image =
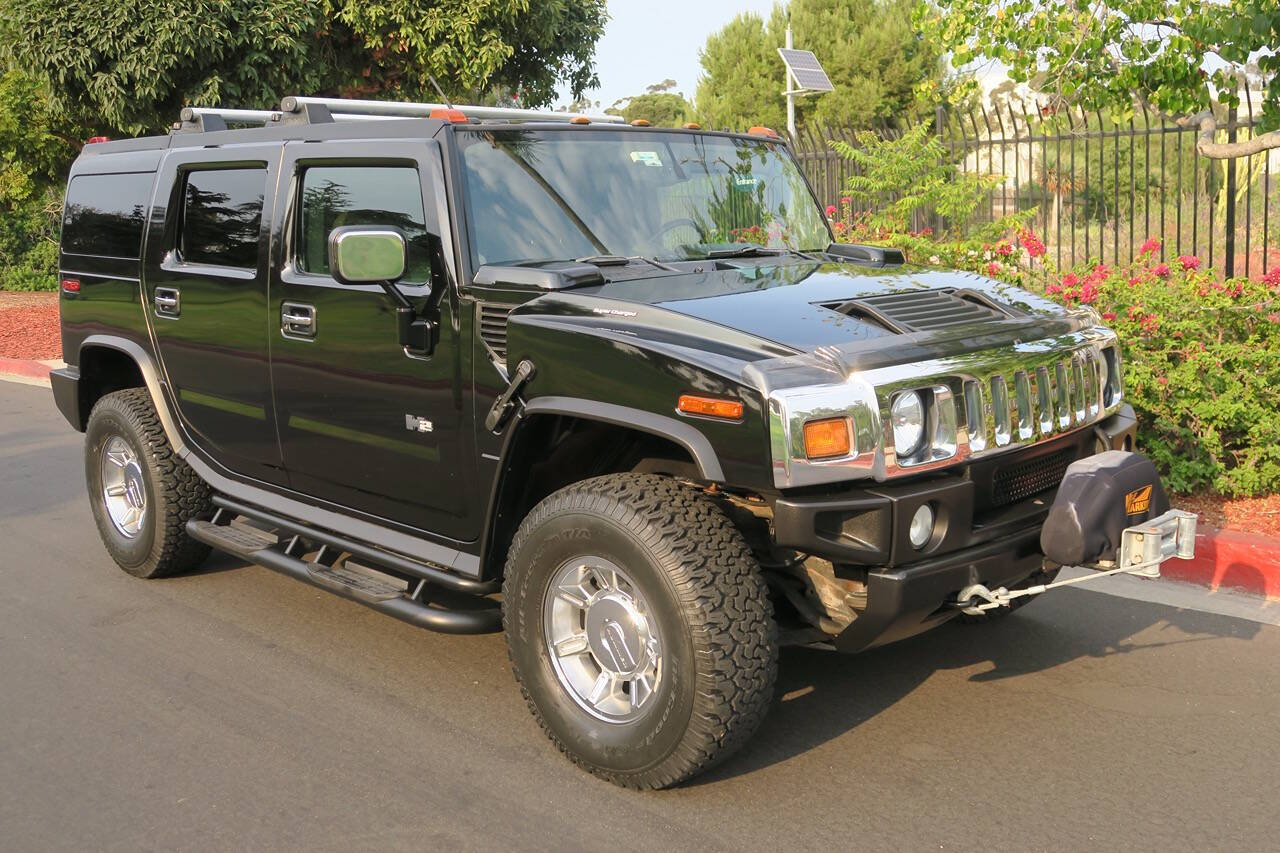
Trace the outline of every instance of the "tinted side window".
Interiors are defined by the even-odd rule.
[[[187,174],[184,190],[182,221],[178,247],[181,258],[185,262],[255,269],[258,264],[258,245],[264,196],[266,169],[226,169],[191,172]]]
[[[154,173],[121,173],[117,174],[81,175],[73,178],[68,187],[63,219],[62,250],[69,253],[136,259],[140,256],[141,241],[150,191],[154,177]]]
[[[417,284],[430,279],[430,247],[425,225],[424,209],[418,172],[412,167],[370,166],[325,167],[306,168],[302,180],[302,199],[298,238],[298,265],[304,272],[329,275],[327,244],[329,232],[342,225],[394,226],[404,233],[407,243],[407,263],[404,281]]]

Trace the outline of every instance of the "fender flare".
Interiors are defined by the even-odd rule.
[[[524,416],[544,414],[567,415],[634,429],[673,441],[687,450],[697,466],[702,477],[708,481],[723,483],[725,478],[720,462],[709,440],[692,424],[675,418],[625,406],[563,396],[547,396],[536,398],[524,404],[523,411]]]
[[[88,347],[100,347],[117,350],[130,357],[138,367],[154,404],[169,443],[181,458],[185,458],[188,452],[181,432],[164,395],[164,383],[151,353],[135,341],[115,335],[93,334],[83,339],[78,350],[77,365],[83,365],[83,352]]]

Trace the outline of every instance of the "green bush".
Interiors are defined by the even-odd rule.
[[[1185,256],[1168,265],[1155,262],[1159,244],[1150,240],[1147,250],[1132,267],[1114,270],[1104,266],[1067,274],[1045,286],[1046,294],[1066,304],[1092,304],[1120,337],[1125,363],[1125,393],[1138,412],[1141,449],[1159,465],[1171,490],[1184,493],[1207,488],[1232,496],[1253,496],[1280,491],[1280,318],[1280,268],[1263,280],[1236,279],[1220,283],[1212,273],[1199,271],[1200,259]]]
[[[934,241],[929,233],[890,233],[848,220],[833,222],[838,239],[902,248],[912,263],[978,272],[1038,292],[1069,306],[1091,305],[1119,336],[1124,361],[1125,395],[1138,415],[1139,449],[1159,465],[1167,488],[1179,494],[1208,490],[1231,496],[1255,496],[1280,492],[1280,267],[1261,279],[1220,281],[1194,257],[1183,256],[1168,264],[1158,263],[1159,241],[1149,240],[1132,266],[1115,269],[1100,264],[1060,274],[1048,262],[1042,243],[1029,231],[991,243]]]

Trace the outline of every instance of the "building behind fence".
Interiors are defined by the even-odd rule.
[[[1100,113],[1081,113],[1016,102],[960,114],[940,110],[928,120],[960,171],[1003,175],[979,217],[992,222],[1007,213],[1035,208],[1033,226],[1060,268],[1087,263],[1127,264],[1135,258],[1148,237],[1162,240],[1161,261],[1192,254],[1225,276],[1260,276],[1280,265],[1280,150],[1225,161],[1201,157],[1195,146],[1198,129],[1177,127],[1144,112],[1121,124]],[[855,130],[810,126],[800,128],[792,146],[823,205],[838,204],[854,165],[831,149],[827,141],[838,138],[856,146]],[[1233,110],[1217,135],[1221,141],[1245,141],[1256,132],[1255,93],[1244,92],[1240,110]],[[871,129],[883,138],[898,137],[902,129],[884,125]]]

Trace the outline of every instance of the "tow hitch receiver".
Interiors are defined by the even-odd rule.
[[[1089,568],[1097,573],[1014,590],[1002,587],[992,590],[979,582],[962,589],[954,604],[970,615],[1007,605],[1016,598],[1038,594],[1057,587],[1077,584],[1120,572],[1153,579],[1160,577],[1160,564],[1171,558],[1191,559],[1194,555],[1197,515],[1170,508],[1153,463],[1136,453],[1110,451],[1077,461],[1068,467],[1041,532],[1041,547],[1046,559],[1059,565]]]

